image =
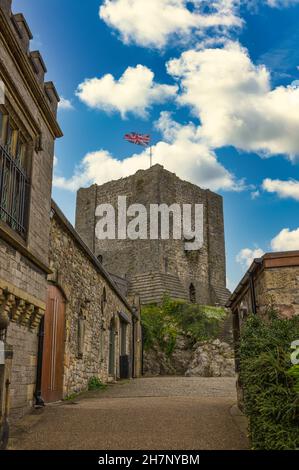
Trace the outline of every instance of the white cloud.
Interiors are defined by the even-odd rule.
[[[299,250],[299,228],[292,231],[288,228],[284,228],[271,241],[270,245],[271,251],[276,252],[281,252]],[[254,259],[262,257],[266,253],[260,248],[257,247],[253,249],[248,248],[242,249],[236,257],[236,261],[243,266],[244,269],[248,269],[251,265]]]
[[[148,68],[139,64],[134,68],[129,66],[118,81],[110,73],[100,78],[87,79],[82,83],[79,86],[76,94],[84,103],[93,108],[101,109],[107,112],[113,112],[118,111],[124,119],[129,112],[142,117],[146,117],[149,109],[154,103],[162,103],[171,98],[175,97],[178,90],[177,86],[165,85],[155,83],[154,78],[154,73]]]
[[[63,98],[65,97],[60,97],[60,101],[58,106],[60,110],[73,110],[74,108],[73,104],[72,104],[71,100],[67,99]]]
[[[266,0],[266,2],[268,5],[268,6],[276,8],[281,8],[291,6],[299,3],[299,0]]]
[[[215,148],[232,145],[241,150],[252,151],[267,156],[279,154],[287,154],[291,160],[299,155],[299,88],[281,86],[271,90],[270,75],[265,66],[257,66],[252,63],[246,50],[237,43],[228,41],[223,48],[210,48],[203,50],[190,50],[182,54],[180,58],[169,61],[167,65],[168,73],[180,80],[182,92],[178,99],[180,104],[190,106],[195,114],[202,122],[201,134],[208,144]]]
[[[213,190],[225,189],[237,191],[243,189],[243,182],[237,182],[234,176],[219,163],[215,154],[202,142],[196,126],[191,123],[184,126],[172,120],[169,113],[163,112],[155,126],[160,130],[165,141],[157,143],[153,148],[153,161],[162,165],[168,170],[174,172],[180,177],[206,188]],[[123,160],[118,160],[105,150],[100,150],[86,155],[72,177],[68,179],[55,175],[54,185],[66,190],[75,191],[81,187],[95,183],[102,184],[108,181],[128,176],[140,169],[147,169],[149,165],[149,149],[145,149],[141,154],[135,154]]]
[[[246,248],[240,251],[236,258],[236,261],[244,267],[242,268],[248,269],[251,265],[254,260],[261,257],[265,254],[263,250],[259,248],[252,249]]]
[[[277,252],[284,251],[288,251],[299,250],[299,228],[292,231],[290,229],[286,228],[285,228],[274,238],[272,239],[271,244],[272,249]]]
[[[270,193],[276,193],[279,197],[284,198],[291,198],[299,201],[299,181],[290,179],[292,180],[283,181],[278,179],[274,180],[268,178],[263,181],[262,188],[266,191]]]
[[[173,36],[182,41],[188,41],[194,31],[201,37],[212,28],[214,32],[224,33],[234,27],[243,25],[238,13],[239,0],[141,0],[105,0],[100,8],[100,17],[106,24],[119,32],[122,40],[126,44],[135,43],[141,46],[163,48]]]
[[[258,190],[254,191],[251,193],[251,199],[254,200],[258,199],[260,196],[260,191]]]

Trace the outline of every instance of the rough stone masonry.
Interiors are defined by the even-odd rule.
[[[88,246],[102,262],[105,268],[111,273],[127,280],[127,293],[139,293],[142,304],[159,303],[166,294],[173,298],[179,298],[203,304],[216,305],[224,305],[229,295],[226,285],[226,272],[223,203],[221,196],[180,179],[158,164],[147,170],[141,170],[132,176],[98,186],[94,185],[87,189],[80,189],[77,196],[76,228],[82,238]],[[202,204],[204,208],[204,246],[198,251],[186,251],[185,247],[186,239],[175,240],[171,237],[167,240],[129,240],[98,240],[95,235],[95,228],[97,223],[96,208],[101,204],[110,204],[114,207],[117,217],[118,200],[119,196],[127,196],[127,205],[140,204],[146,207],[148,213],[150,204],[166,204],[170,206],[174,204]]]

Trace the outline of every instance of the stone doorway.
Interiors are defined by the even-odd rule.
[[[59,289],[54,286],[49,286],[48,291],[47,304],[44,322],[44,335],[43,350],[42,373],[41,390],[43,399],[46,403],[60,401],[63,397],[64,356],[65,348],[65,298]]]

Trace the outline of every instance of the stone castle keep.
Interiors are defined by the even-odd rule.
[[[132,293],[140,295],[142,305],[160,302],[164,295],[209,305],[224,305],[229,295],[226,285],[226,272],[223,206],[222,197],[208,190],[204,190],[191,183],[182,180],[158,164],[147,170],[141,170],[132,176],[98,186],[94,185],[87,189],[80,189],[77,196],[76,229],[87,245],[114,277],[115,281],[125,294]],[[127,206],[134,204],[143,204],[149,210],[150,204],[193,204],[204,204],[204,246],[198,251],[185,251],[186,240],[160,240],[129,240],[98,240],[95,235],[97,219],[95,215],[96,207],[101,204],[111,204],[115,209],[117,217],[118,196],[127,196]]]

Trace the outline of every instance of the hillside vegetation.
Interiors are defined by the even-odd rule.
[[[218,338],[223,322],[227,316],[226,310],[221,308],[197,305],[188,303],[182,300],[173,300],[166,297],[161,305],[154,305],[143,307],[142,312],[142,318],[145,352],[158,345],[168,356],[171,356],[179,337],[184,336],[188,337],[191,347],[196,343],[203,341],[212,340]]]

